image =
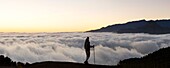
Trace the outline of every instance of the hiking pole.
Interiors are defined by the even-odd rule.
[[[93,48],[94,56],[94,65],[95,63],[95,46],[93,44]]]

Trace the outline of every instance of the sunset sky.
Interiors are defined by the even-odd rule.
[[[160,19],[170,19],[170,0],[0,0],[0,32],[70,32],[85,31],[93,29],[97,29],[107,25],[123,23],[130,21],[138,20],[143,19],[151,20]]]

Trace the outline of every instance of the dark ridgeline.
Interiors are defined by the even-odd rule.
[[[144,20],[138,20],[140,21],[136,21],[128,22],[124,24],[120,24],[112,25],[105,27],[103,27],[103,28],[89,31],[86,32],[108,32],[123,33],[142,33],[157,34],[165,34],[170,33],[170,20],[152,20],[148,21]]]
[[[0,68],[113,68],[114,66],[99,65],[88,64],[80,63],[66,62],[49,61],[39,62],[31,64],[27,63],[26,64],[19,62],[13,62],[10,58],[6,57],[5,57],[2,55],[0,55]]]
[[[141,58],[133,58],[124,60],[119,62],[118,66],[116,67],[119,68],[169,68],[170,66],[170,47],[166,48],[164,48],[150,54],[148,54],[148,55]]]

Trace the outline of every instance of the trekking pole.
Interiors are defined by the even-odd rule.
[[[94,54],[94,65],[95,63],[95,45],[93,48],[94,52],[93,50]]]

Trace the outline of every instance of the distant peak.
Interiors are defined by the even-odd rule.
[[[124,33],[143,33],[158,34],[165,34],[170,33],[170,19],[155,20],[149,20],[141,19],[143,20],[132,21],[122,24],[118,24],[110,25],[106,27],[105,27],[95,30],[87,31],[90,32],[109,32]]]

